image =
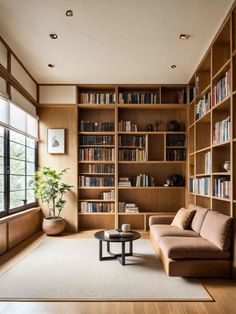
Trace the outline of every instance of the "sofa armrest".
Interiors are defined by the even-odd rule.
[[[149,226],[156,224],[171,224],[175,215],[157,215],[155,216],[150,216],[149,219]]]

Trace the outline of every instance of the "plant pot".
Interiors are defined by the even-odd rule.
[[[57,235],[63,232],[65,228],[65,222],[64,218],[60,217],[47,217],[43,219],[43,223],[42,227],[44,232],[48,235]]]

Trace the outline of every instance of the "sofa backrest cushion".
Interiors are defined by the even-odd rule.
[[[195,210],[195,213],[190,225],[191,229],[196,232],[200,234],[200,231],[204,220],[207,213],[209,209],[198,206],[197,205],[189,204],[188,207],[189,210]]]
[[[171,224],[173,226],[179,227],[179,228],[184,230],[185,229],[189,226],[191,220],[195,212],[196,211],[185,209],[186,208],[181,208],[177,213],[174,218]]]
[[[231,244],[232,234],[232,218],[216,211],[210,210],[207,213],[205,218],[200,232],[200,236],[201,236],[209,241],[213,243],[222,250],[229,250]]]

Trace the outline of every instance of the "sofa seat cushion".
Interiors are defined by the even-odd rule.
[[[189,210],[195,210],[195,214],[191,222],[190,226],[192,230],[200,234],[201,228],[203,224],[204,220],[209,209],[198,206],[197,205],[189,204],[188,207]]]
[[[151,225],[150,228],[150,232],[155,239],[157,240],[161,237],[169,236],[188,237],[199,237],[199,234],[191,230],[186,229],[184,230],[174,226],[168,225]]]
[[[200,232],[201,237],[202,237],[213,243],[219,248],[222,250],[229,250],[231,244],[232,232],[232,218],[219,212],[211,210],[210,209],[207,213]]]
[[[173,259],[226,259],[230,258],[230,252],[221,250],[215,245],[207,240],[200,237],[161,237],[159,240],[159,245],[162,251],[168,258]]]

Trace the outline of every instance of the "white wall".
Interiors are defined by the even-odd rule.
[[[76,104],[76,86],[40,86],[39,95],[39,103],[44,104]]]

